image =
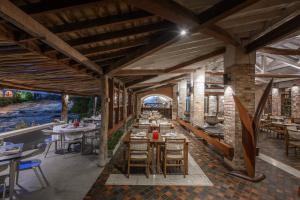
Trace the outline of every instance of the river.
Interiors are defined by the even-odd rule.
[[[35,124],[42,124],[51,122],[55,119],[60,119],[61,111],[61,102],[56,100],[42,100],[37,102],[28,102],[10,105],[4,107],[0,107],[0,133],[10,131],[15,129],[16,125],[24,122],[28,126]],[[78,117],[75,115],[68,115],[72,119]]]

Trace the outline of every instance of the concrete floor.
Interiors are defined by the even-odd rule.
[[[50,187],[43,188],[34,173],[33,170],[29,170],[20,172],[19,186],[15,186],[17,199],[24,200],[81,200],[85,195],[99,176],[103,169],[97,166],[98,159],[97,155],[82,155],[79,153],[68,154],[64,155],[60,155],[54,154],[53,149],[48,155],[45,160],[42,154],[32,158],[38,158],[42,159],[42,165],[41,167],[45,174],[50,184]]]

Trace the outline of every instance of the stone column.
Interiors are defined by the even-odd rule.
[[[190,123],[194,124],[193,123],[194,115],[194,96],[193,91],[189,91],[190,99],[190,103],[189,101],[190,105]],[[193,82],[194,77],[194,73],[193,72],[189,75],[191,75],[190,78],[190,86],[192,90],[194,89],[192,89],[194,85],[194,80]]]
[[[299,85],[294,85],[293,87],[292,85],[291,92],[291,117],[294,118],[300,118],[300,89]]]
[[[68,122],[68,109],[69,95],[65,94],[62,94],[62,100],[61,98],[62,102],[62,107],[61,116],[61,120],[65,122]]]
[[[272,115],[281,115],[281,96],[279,88],[272,88]]]
[[[136,95],[136,113],[137,117],[139,117],[141,113],[141,106],[142,108],[141,103],[141,95]]]
[[[226,51],[224,57],[224,70],[226,75],[231,79],[227,85],[225,85],[224,100],[224,139],[225,143],[230,144],[234,149],[234,156],[232,160],[225,159],[226,163],[234,169],[237,170],[245,170],[245,165],[243,153],[242,142],[242,128],[238,111],[235,105],[234,100],[232,95],[233,93],[239,98],[241,102],[245,107],[250,115],[253,116],[255,111],[255,65],[256,57],[255,52],[250,54],[246,54],[241,50],[232,46],[227,46]]]
[[[207,114],[212,115],[216,115],[217,113],[217,105],[218,107],[217,102],[217,96],[211,96],[207,97],[209,98],[209,106],[208,104],[209,108],[209,113]]]
[[[177,84],[173,86],[173,94],[172,109],[172,120],[175,120],[177,118],[178,114],[178,95],[177,97],[178,91],[178,86]]]
[[[179,94],[178,111],[178,116],[181,118],[185,118],[185,115],[184,114],[186,110],[186,104],[187,88],[187,80],[184,79],[179,82]]]
[[[103,75],[101,78],[101,88],[100,92],[101,100],[101,128],[100,137],[99,142],[100,140],[99,149],[99,166],[103,167],[104,166],[105,166],[107,159],[107,139],[108,132],[109,112],[109,101],[113,101],[113,99],[109,99],[108,88],[108,79],[107,75]]]
[[[204,124],[204,108],[205,88],[205,69],[203,66],[203,68],[196,70],[193,74],[193,100],[192,105],[193,103],[193,119],[192,121],[193,125],[194,125],[202,127]]]

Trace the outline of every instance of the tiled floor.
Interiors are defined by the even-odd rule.
[[[260,148],[260,152],[273,158],[290,166],[299,170],[300,170],[300,151],[295,152],[293,148],[289,149],[289,154],[287,157],[285,149],[285,143],[284,139],[279,139],[275,137],[270,136],[270,134],[262,133],[259,138],[258,143],[258,147]]]
[[[261,182],[257,183],[253,183],[228,175],[229,170],[224,166],[222,158],[195,137],[188,135],[188,136],[191,141],[190,152],[199,166],[213,184],[213,186],[165,186],[143,185],[105,185],[106,182],[110,174],[120,174],[123,168],[121,147],[109,164],[105,167],[102,173],[88,193],[85,198],[85,200],[97,200],[103,199],[107,200],[114,199],[246,199],[267,199],[281,199],[285,200],[298,199],[297,192],[300,185],[300,179],[278,168],[273,166],[266,162],[260,159],[257,159],[257,171],[265,174],[267,178]],[[179,130],[186,133],[181,127]]]
[[[131,174],[129,178],[124,173],[118,174],[110,174],[108,179],[105,184],[108,185],[175,185],[198,186],[211,186],[213,185],[206,175],[204,173],[199,166],[195,161],[191,155],[189,155],[189,171],[188,169],[189,174],[184,178],[182,174],[181,170],[177,170],[176,174],[172,173],[173,174],[167,174],[167,175],[166,179],[162,174],[154,175],[150,175],[148,179],[144,174]]]

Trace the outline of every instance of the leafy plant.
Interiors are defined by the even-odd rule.
[[[108,150],[113,150],[118,143],[120,139],[124,133],[123,130],[119,130],[117,131],[116,131],[108,141]]]

